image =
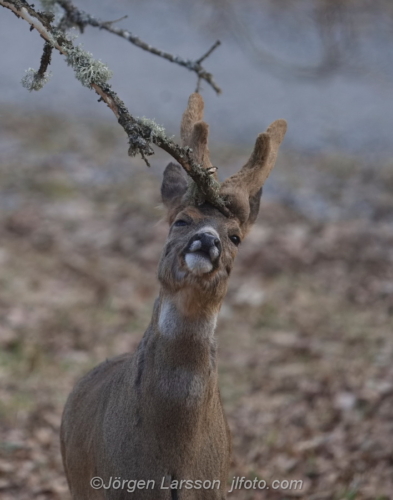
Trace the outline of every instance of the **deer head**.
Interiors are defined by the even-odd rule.
[[[220,194],[225,203],[230,215],[225,215],[209,203],[201,202],[196,193],[197,187],[193,182],[187,182],[183,169],[178,164],[170,163],[166,168],[161,189],[163,202],[167,208],[170,231],[159,265],[159,278],[163,287],[172,293],[182,290],[190,290],[188,307],[192,309],[191,304],[205,305],[209,309],[219,307],[226,292],[228,280],[239,246],[256,220],[259,210],[262,187],[275,163],[279,146],[283,139],[287,126],[285,120],[277,120],[269,126],[266,132],[259,135],[250,158],[240,171],[223,182],[220,187]],[[190,96],[181,124],[181,135],[183,146],[191,148],[194,161],[202,165],[216,178],[216,169],[210,161],[208,146],[208,125],[202,120],[204,105],[202,97],[195,93]]]

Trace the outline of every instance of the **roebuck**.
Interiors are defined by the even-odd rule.
[[[180,166],[170,162],[165,171],[161,190],[163,202],[168,210],[170,232],[159,263],[158,274],[161,288],[153,310],[152,319],[135,354],[126,354],[104,362],[90,372],[77,384],[66,403],[61,429],[61,443],[64,466],[72,496],[74,500],[105,499],[116,500],[130,498],[149,500],[226,499],[228,466],[230,457],[230,436],[220,399],[217,371],[215,329],[218,314],[227,289],[228,280],[239,245],[256,219],[259,209],[262,186],[274,165],[279,147],[286,130],[286,121],[278,120],[258,137],[251,157],[241,170],[221,184],[220,193],[230,212],[229,217],[207,203],[199,204],[195,201],[195,186],[189,186]],[[192,94],[183,117],[181,131],[183,145],[191,147],[196,161],[213,170],[208,154],[207,142],[208,126],[203,121],[203,101],[199,94]],[[104,486],[100,489],[100,479],[90,484],[93,477],[100,477]]]

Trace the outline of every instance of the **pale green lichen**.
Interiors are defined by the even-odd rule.
[[[154,137],[157,137],[165,141],[165,140],[169,140],[173,139],[174,136],[168,137],[166,136],[165,129],[163,126],[159,125],[152,119],[151,119],[144,117],[137,117],[136,119],[139,124],[141,125],[149,128],[151,132],[150,133],[151,139],[152,141]]]
[[[44,12],[48,12],[55,13],[59,9],[59,5],[58,7],[56,0],[40,0],[40,2],[44,11]]]
[[[153,135],[162,139],[166,138],[165,134],[165,130],[163,126],[159,125],[152,119],[151,119],[144,117],[137,117],[137,120],[141,125],[149,128],[151,132],[152,137]]]
[[[102,61],[94,59],[91,53],[87,52],[81,46],[78,46],[66,49],[66,62],[74,69],[76,78],[85,86],[90,88],[94,84],[101,86],[107,84],[113,73]]]
[[[52,72],[46,72],[42,75],[36,71],[32,67],[25,71],[25,75],[21,81],[22,85],[31,92],[33,90],[37,91],[41,89],[48,82],[52,75]]]

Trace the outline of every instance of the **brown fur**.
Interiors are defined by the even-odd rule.
[[[187,184],[180,167],[171,163],[165,171],[161,191],[171,227],[159,264],[158,275],[161,286],[150,323],[135,354],[126,354],[103,363],[90,372],[76,385],[65,406],[61,429],[61,443],[63,462],[73,500],[107,499],[112,500],[133,499],[148,500],[222,500],[226,498],[228,468],[230,456],[230,437],[219,394],[214,330],[216,318],[226,293],[229,276],[238,250],[233,237],[244,238],[258,213],[261,188],[275,162],[278,148],[285,132],[285,122],[279,121],[258,137],[253,154],[242,170],[223,183],[221,190],[233,215],[229,219],[209,205],[194,206],[186,196]],[[199,95],[194,94],[183,117],[182,134],[185,145],[193,144],[197,156],[208,166],[207,129],[202,123],[203,101]],[[202,274],[193,271],[186,262],[190,245],[200,234],[216,235],[220,251],[219,256],[211,260],[212,269]],[[132,493],[124,489],[92,489],[89,480],[98,475],[107,484],[111,479],[155,481],[155,489],[139,489]],[[160,489],[163,478],[178,480],[220,480],[220,489]]]

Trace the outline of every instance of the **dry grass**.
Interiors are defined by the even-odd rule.
[[[242,247],[219,324],[219,354],[222,395],[232,431],[234,448],[231,475],[263,478],[270,484],[273,479],[303,479],[302,491],[239,490],[228,497],[239,499],[391,499],[393,488],[393,283],[392,258],[393,228],[387,222],[391,208],[372,221],[360,217],[315,222],[296,205],[264,201],[257,226]],[[1,125],[0,306],[0,483],[1,499],[69,499],[60,459],[58,433],[63,404],[76,379],[106,357],[135,348],[149,320],[157,288],[155,270],[166,233],[159,201],[159,177],[137,166],[131,176],[127,158],[121,158],[123,137],[111,128],[64,123],[50,116],[30,120],[10,113]],[[297,190],[284,157],[281,177],[276,181]],[[338,169],[339,179],[352,178],[353,165],[346,161],[347,170]],[[380,178],[368,183],[378,195]],[[328,171],[326,158],[317,168]],[[387,168],[380,174],[390,179]]]

